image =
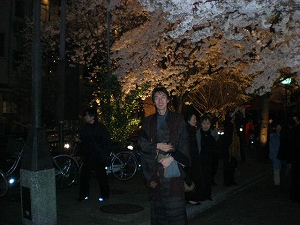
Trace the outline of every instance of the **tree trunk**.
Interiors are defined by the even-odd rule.
[[[182,99],[178,99],[178,101],[176,109],[175,109],[177,113],[181,113],[182,111],[183,106],[183,102]]]
[[[183,104],[183,98],[180,94],[180,96],[174,96],[172,97],[172,101],[170,105],[169,104],[169,108],[173,111],[178,112],[176,113],[180,113],[182,112]]]
[[[261,155],[263,160],[266,160],[268,156],[268,127],[269,115],[270,95],[269,93],[268,93],[260,97],[260,122],[261,120],[260,127],[259,145],[258,147],[259,155]]]

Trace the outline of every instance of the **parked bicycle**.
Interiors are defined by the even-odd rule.
[[[20,176],[19,174],[20,166],[20,162],[23,150],[24,142],[23,138],[18,138],[14,139],[9,139],[7,143],[7,150],[5,153],[11,156],[7,157],[9,158],[1,159],[0,180],[0,197],[4,196],[6,194],[10,187],[14,186],[15,184],[19,183]]]
[[[111,152],[113,153],[110,154],[111,160],[109,164],[106,168],[108,174],[112,173],[116,179],[124,181],[131,179],[141,168],[140,156],[140,152],[134,149],[134,146],[131,144],[127,146],[127,150],[116,153]]]
[[[59,188],[64,188],[69,186],[73,184],[76,180],[78,176],[79,172],[79,166],[77,161],[72,157],[68,155],[58,155],[54,157],[53,158],[53,162],[55,170],[56,187]]]
[[[3,162],[1,163],[0,176],[0,197],[4,196],[12,186],[19,184],[20,176],[20,168],[23,150],[24,150],[24,140],[20,138],[13,140],[13,146],[18,146],[16,151],[8,158]],[[53,157],[53,165],[55,170],[56,188],[64,188],[73,184],[78,176],[79,167],[77,161],[73,158],[68,155],[57,155]]]
[[[108,175],[112,174],[116,179],[123,181],[129,180],[130,179],[141,169],[140,154],[139,150],[137,149],[137,145],[133,142],[132,141],[128,143],[127,148],[126,150],[116,151],[112,151],[109,156],[107,161],[107,165],[105,168]],[[79,170],[78,175],[79,175],[81,169],[82,163],[80,158],[78,155],[78,150],[79,146],[73,142],[72,143],[73,147],[71,151],[71,157],[77,161],[79,166]],[[74,139],[75,141],[75,136]]]

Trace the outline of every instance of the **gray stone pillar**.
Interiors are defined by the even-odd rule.
[[[48,169],[39,171],[32,171],[21,169],[21,187],[22,209],[22,224],[27,225],[56,225],[57,223],[56,195],[55,180],[55,171],[53,167],[52,169]]]

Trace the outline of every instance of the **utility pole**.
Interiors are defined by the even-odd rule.
[[[55,176],[52,159],[49,149],[45,131],[41,124],[41,53],[40,30],[41,0],[34,0],[34,5],[33,9],[34,17],[33,39],[32,52],[33,54],[32,63],[32,120],[33,124],[28,134],[23,153],[20,174],[22,213],[22,224],[29,225],[57,225],[56,197]]]
[[[63,132],[65,115],[65,85],[66,81],[65,76],[66,67],[65,56],[65,45],[66,23],[66,0],[61,0],[61,11],[60,15],[61,19],[60,24],[60,58],[58,64],[58,74],[59,86],[57,106],[57,112],[58,112],[57,116],[59,124],[59,146],[61,151],[63,151],[64,140],[64,136]]]

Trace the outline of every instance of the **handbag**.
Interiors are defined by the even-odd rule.
[[[164,177],[167,178],[173,178],[178,177],[180,176],[180,172],[178,164],[175,160],[173,161],[172,161],[170,165],[164,169]]]
[[[178,163],[177,161],[173,160],[168,167],[164,168],[164,177],[167,178],[172,178],[179,177],[181,175]],[[169,154],[165,154],[167,155],[160,153],[162,152],[157,151],[157,155],[156,157],[157,161],[160,161],[162,158],[169,157]]]

